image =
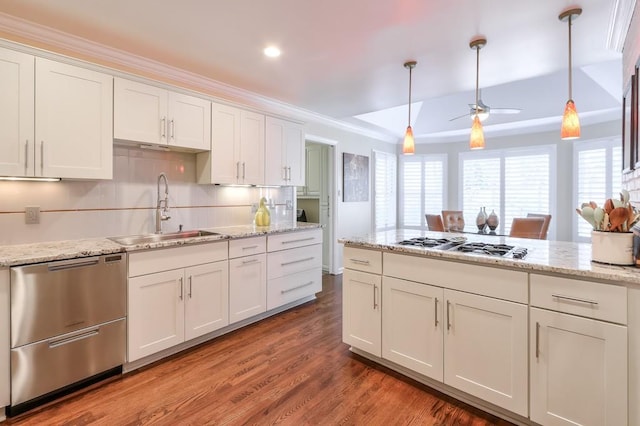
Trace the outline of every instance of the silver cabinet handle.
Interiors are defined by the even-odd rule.
[[[189,288],[188,295],[191,300],[192,296],[192,277],[190,274],[189,279]]]
[[[25,170],[25,174],[27,173],[28,169],[28,156],[29,148],[28,150],[29,143],[28,138],[25,143],[25,165],[24,163]]]
[[[182,300],[183,300],[184,289],[183,277],[179,278],[180,286],[180,290],[179,299]]]
[[[99,334],[99,329],[98,328],[91,330],[87,331],[80,334],[69,337],[56,340],[53,340],[48,343],[49,348],[54,348],[75,342],[81,340],[95,336]]]
[[[258,262],[260,260],[256,258],[253,259],[245,260],[242,261],[243,266],[244,265]]]
[[[553,293],[551,297],[563,300],[571,301],[575,302],[588,304],[593,305],[598,305],[598,302],[593,300],[577,298],[569,296],[554,294]]]
[[[44,175],[43,166],[44,168],[44,142],[45,141],[41,140],[40,151],[41,159],[40,163],[41,171],[41,175]]]
[[[370,261],[368,260],[363,260],[352,258],[349,259],[349,260],[354,263],[360,264],[363,265],[369,265],[370,263]]]
[[[377,300],[377,285],[374,284],[373,289],[373,308],[374,310],[377,309],[378,305]]]
[[[170,122],[170,135],[171,139],[175,139],[175,126],[174,119],[171,119]]]
[[[166,117],[164,117],[160,120],[161,124],[161,137],[164,138],[166,137]]]
[[[283,180],[286,181],[287,179],[287,170],[286,166],[283,166],[283,173],[284,171]]]
[[[438,318],[438,298],[436,297],[434,301],[434,311],[435,327],[437,327],[439,323]]]
[[[451,301],[447,300],[446,305],[447,326],[447,330],[450,330],[451,326],[450,319],[450,302]]]
[[[242,250],[246,250],[258,248],[260,246],[256,245],[251,245],[253,246],[248,246],[242,247]]]
[[[240,162],[238,162],[240,161],[236,162],[236,178],[238,181],[240,173],[239,172]]]
[[[305,262],[314,259],[314,257],[307,257],[309,258],[305,258],[288,262],[282,263],[281,262],[281,266],[285,266],[293,264]]]
[[[288,167],[288,179],[290,182],[291,178],[291,167]]]
[[[290,289],[281,290],[281,294],[283,294],[299,289],[313,284],[314,282],[315,281],[310,281],[310,282],[293,287],[289,288]]]
[[[245,162],[242,162],[242,177],[244,181],[245,178],[246,167]]]
[[[539,322],[536,322],[536,326],[535,343],[535,354],[537,360],[539,357],[539,336],[540,326]]]
[[[281,244],[288,244],[300,242],[309,241],[316,239],[313,237],[308,237],[310,238],[306,238],[293,240],[282,241]]]

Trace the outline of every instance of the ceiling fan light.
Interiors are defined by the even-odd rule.
[[[477,116],[481,123],[489,117],[489,112],[484,111],[484,112],[481,111],[476,114],[472,112],[470,115],[470,117],[473,121],[474,120],[476,116]]]
[[[403,145],[403,154],[408,155],[413,155],[415,151],[415,146],[413,132],[411,126],[408,126],[405,135]]]
[[[483,130],[482,125],[478,116],[479,115],[475,115],[471,130],[470,138],[470,142],[469,142],[471,150],[484,149],[485,145]]]
[[[575,104],[573,100],[569,99],[566,104],[562,120],[561,133],[561,140],[569,140],[578,139],[580,136],[580,124],[578,114],[576,110]]]

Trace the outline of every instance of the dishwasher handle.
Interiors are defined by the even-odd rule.
[[[64,261],[48,264],[48,271],[56,271],[72,269],[76,268],[94,266],[99,264],[100,257],[93,257],[91,258],[86,258],[76,259],[68,261]]]

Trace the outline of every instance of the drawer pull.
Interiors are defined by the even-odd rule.
[[[258,248],[258,245],[251,245],[253,246],[248,246],[242,247],[242,250],[246,250]]]
[[[598,305],[598,302],[593,300],[577,298],[562,295],[552,294],[552,297],[557,299],[571,301],[575,302],[588,304],[593,305]]]
[[[94,329],[83,333],[69,337],[49,342],[49,348],[55,348],[81,340],[95,336],[99,334],[99,329]]]
[[[354,263],[365,265],[369,265],[370,263],[370,261],[368,260],[363,260],[351,258],[349,260]]]
[[[283,263],[281,263],[281,266],[285,266],[298,263],[306,262],[315,258],[313,257],[309,257],[307,258],[301,259]]]
[[[288,244],[300,242],[315,240],[315,237],[310,237],[306,238],[298,239],[294,240],[282,241],[281,245],[282,244]]]
[[[434,307],[435,323],[435,327],[437,327],[439,322],[438,321],[438,299],[436,296],[434,303]]]
[[[288,289],[282,290],[281,289],[281,294],[283,294],[299,289],[313,284],[314,282],[315,281],[310,281],[310,282],[293,287]]]
[[[259,261],[259,259],[255,258],[252,259],[244,260],[242,262],[243,265],[254,263]]]
[[[538,322],[536,322],[536,326],[535,345],[535,354],[537,360],[539,357],[539,341],[540,323]]]

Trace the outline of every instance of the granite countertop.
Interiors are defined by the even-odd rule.
[[[346,245],[365,248],[377,249],[400,253],[405,253],[449,260],[454,260],[490,266],[495,266],[534,272],[548,273],[601,281],[608,281],[619,284],[633,284],[640,287],[640,269],[633,266],[618,266],[595,263],[591,261],[591,244],[560,241],[538,240],[474,234],[448,233],[413,230],[392,230],[365,237],[341,238],[337,241]],[[502,243],[527,248],[528,252],[524,259],[514,259],[478,254],[474,254],[400,245],[396,242],[419,236],[425,236],[436,238],[466,237],[469,242],[479,241],[489,243]]]
[[[216,241],[220,240],[255,236],[320,228],[320,224],[299,222],[295,224],[280,224],[263,227],[252,225],[210,228],[205,229],[219,234],[162,241],[126,246],[117,243],[107,238],[98,238],[58,241],[0,246],[0,267],[5,267],[93,256],[175,246]]]

